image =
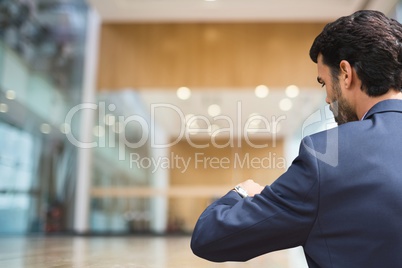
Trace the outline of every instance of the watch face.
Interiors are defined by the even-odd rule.
[[[238,194],[242,197],[243,197],[243,198],[248,196],[247,192],[246,191],[246,190],[239,186],[236,186],[235,189]]]

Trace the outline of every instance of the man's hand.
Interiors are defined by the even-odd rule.
[[[243,182],[239,184],[238,185],[244,189],[245,189],[249,196],[252,197],[256,194],[260,194],[264,187],[255,182],[251,179],[248,180]]]

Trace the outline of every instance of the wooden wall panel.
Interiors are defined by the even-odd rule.
[[[169,88],[182,86],[197,87],[248,87],[263,84],[273,87],[283,87],[294,83],[302,87],[316,86],[316,68],[309,58],[308,51],[315,37],[322,29],[325,24],[302,23],[298,24],[286,23],[198,23],[176,24],[169,24],[104,24],[102,28],[98,82],[99,89],[104,90],[119,89],[123,87],[164,87]]]

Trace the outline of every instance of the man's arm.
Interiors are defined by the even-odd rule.
[[[242,188],[240,189],[244,189],[249,197],[254,197],[254,195],[259,194],[261,193],[264,188],[264,187],[255,182],[251,179],[248,180],[243,182],[237,185],[236,187],[239,186]]]
[[[270,186],[266,186],[260,193],[250,197],[243,198],[234,191],[230,191],[226,195],[209,206],[200,217],[194,230],[191,243],[191,248],[196,255],[209,260],[218,262],[227,261],[244,261],[272,251],[302,245],[307,238],[315,219],[318,201],[318,168],[316,158],[305,150],[302,145],[299,155],[288,170]],[[250,181],[240,184],[253,195],[254,188],[257,193],[259,186]],[[303,144],[312,144],[308,137]]]

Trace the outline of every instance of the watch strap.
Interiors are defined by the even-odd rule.
[[[240,186],[236,186],[234,187],[234,191],[235,191],[243,198],[248,197],[248,194],[246,190]]]

